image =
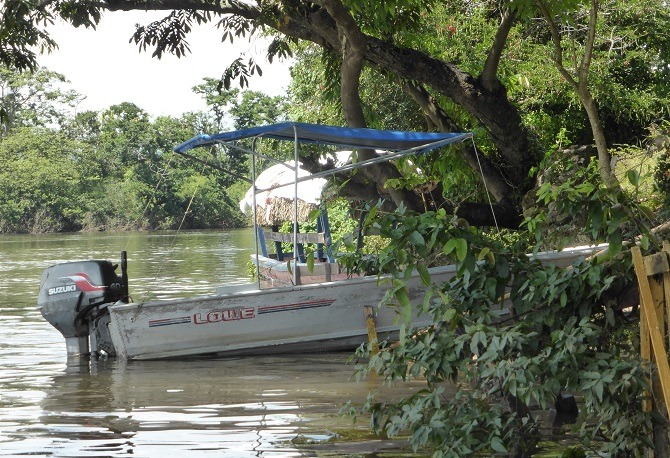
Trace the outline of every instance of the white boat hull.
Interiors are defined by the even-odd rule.
[[[375,319],[377,332],[381,338],[398,332],[400,325],[395,308],[388,306],[377,307],[387,290],[388,284],[376,277],[363,277],[294,287],[261,290],[250,284],[246,291],[236,291],[197,298],[132,304],[114,305],[109,308],[111,318],[110,333],[118,356],[130,359],[151,359],[181,357],[199,355],[267,354],[285,352],[315,352],[354,348],[368,339],[363,306],[375,306]],[[456,271],[454,266],[431,268],[432,282],[443,282],[454,276]],[[410,279],[410,300],[421,301],[418,277]],[[429,322],[415,314],[413,324],[420,326]]]
[[[116,305],[109,307],[111,320],[110,334],[118,356],[128,359],[154,359],[212,355],[270,354],[274,353],[331,351],[356,347],[367,340],[364,306],[375,306],[375,319],[377,334],[382,338],[395,335],[399,330],[400,324],[395,307],[378,306],[388,289],[388,279],[373,276],[283,288],[259,289],[256,284],[240,285],[222,289],[217,295],[178,300]],[[580,257],[585,257],[604,247],[579,247],[558,252],[540,253],[535,256],[543,262],[565,266]],[[447,281],[456,274],[455,265],[430,268],[431,281],[438,284]],[[410,300],[415,306],[422,303],[421,285],[418,276],[413,276],[409,282]],[[417,327],[429,324],[428,318],[415,312],[412,323]]]

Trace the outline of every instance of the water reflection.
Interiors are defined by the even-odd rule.
[[[129,454],[140,456],[161,456],[165,453],[180,451],[192,456],[217,452],[226,456],[311,456],[310,446],[294,446],[296,437],[318,443],[334,438],[339,430],[352,428],[351,421],[338,416],[338,409],[348,398],[362,403],[371,388],[385,397],[396,397],[400,392],[407,393],[408,387],[390,388],[369,381],[358,383],[351,379],[352,367],[345,364],[347,354],[328,354],[284,357],[267,357],[186,361],[155,361],[128,363],[112,360],[90,361],[74,359],[40,391],[28,395],[27,404],[39,402],[42,412],[35,418],[25,417],[3,427],[6,437],[1,446],[3,453],[30,450],[30,454],[65,456],[115,456]]]

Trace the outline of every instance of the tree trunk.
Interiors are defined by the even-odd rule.
[[[594,139],[598,156],[598,168],[602,181],[609,187],[618,187],[619,184],[611,165],[611,156],[609,152],[603,128],[600,119],[596,103],[587,86],[579,89],[579,97],[587,113]]]
[[[326,0],[322,3],[337,23],[342,60],[341,69],[341,99],[343,112],[349,127],[366,128],[367,126],[360,97],[360,76],[363,68],[366,44],[366,38],[339,0]],[[415,211],[421,210],[419,196],[408,190],[388,188],[386,184],[388,180],[401,177],[398,171],[390,163],[380,163],[364,168],[362,172],[375,186],[377,193],[381,196],[388,195],[397,207],[402,204]],[[377,153],[373,150],[363,149],[358,152],[359,161],[364,161],[376,157]]]

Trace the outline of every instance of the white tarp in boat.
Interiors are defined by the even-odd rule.
[[[256,179],[256,190],[274,188],[267,191],[256,192],[257,218],[257,223],[263,225],[279,224],[284,221],[292,221],[294,212],[293,201],[295,193],[294,178],[295,180],[294,161],[287,161],[283,163],[273,165],[258,175]],[[299,182],[297,187],[298,205],[298,220],[303,221],[307,220],[309,213],[319,205],[327,182],[326,178],[315,178],[311,180]],[[249,187],[244,197],[239,203],[241,211],[245,214],[251,214],[253,206],[253,187]],[[351,151],[334,152],[332,159],[338,167],[348,162],[351,156]],[[298,179],[312,175],[299,164],[298,171]]]

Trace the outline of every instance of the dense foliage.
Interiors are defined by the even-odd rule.
[[[372,417],[373,430],[392,436],[409,434],[412,447],[433,449],[435,456],[459,457],[479,453],[531,454],[542,440],[556,440],[555,433],[586,450],[616,456],[638,453],[651,442],[652,416],[640,407],[648,386],[636,339],[637,316],[621,294],[630,286],[631,261],[620,241],[642,233],[642,245],[648,248],[654,237],[618,210],[627,199],[601,185],[595,166],[575,167],[571,160],[554,161],[546,168],[572,171],[571,178],[559,183],[546,182],[538,193],[537,207],[545,208],[526,220],[526,227],[539,238],[529,249],[527,241],[508,244],[440,211],[416,215],[401,211],[380,216],[374,214],[367,224],[375,227],[390,244],[379,252],[379,269],[394,275],[393,286],[386,305],[399,307],[405,322],[398,345],[382,344],[382,351],[370,357],[368,364],[359,368],[360,374],[378,373],[389,381],[415,379],[425,380],[425,388],[397,403],[384,403],[371,398],[359,409]],[[546,264],[525,254],[541,249],[541,236],[547,208],[585,223],[584,235],[591,243],[610,242],[606,255],[573,263],[568,269]],[[550,410],[564,393],[580,395],[580,413],[570,424],[548,436],[541,412]],[[407,284],[411,270],[416,269],[425,286],[425,297],[417,299],[434,324],[426,329],[413,329],[407,322],[411,308]],[[447,261],[457,264],[458,274],[445,285],[431,282],[428,266]],[[370,356],[371,344],[359,348],[359,355]],[[626,201],[641,220],[644,212]]]
[[[297,52],[299,59],[294,68],[297,85],[293,88],[294,102],[287,108],[291,118],[363,127],[453,130],[477,131],[480,150],[465,146],[441,161],[428,161],[424,167],[432,192],[417,196],[409,185],[385,186],[407,173],[389,164],[376,166],[345,183],[350,196],[363,190],[415,210],[442,207],[479,225],[493,225],[491,213],[482,211],[482,204],[491,197],[498,224],[516,228],[522,219],[522,198],[534,185],[529,175],[560,130],[566,128],[571,138],[581,143],[595,142],[601,173],[612,186],[610,151],[614,145],[636,143],[650,124],[665,113],[668,83],[667,59],[669,54],[666,25],[670,14],[664,2],[628,1],[566,1],[522,0],[491,2],[405,0],[384,2],[325,0],[314,2],[212,2],[198,0],[149,25],[139,25],[132,39],[143,50],[151,49],[157,58],[169,51],[179,56],[189,51],[188,32],[199,24],[217,21],[225,41],[267,33],[273,38],[267,52],[270,60]],[[37,61],[31,46],[53,47],[48,32],[49,21],[59,17],[77,26],[95,26],[101,19],[101,10],[163,9],[168,6],[159,0],[149,5],[133,0],[93,4],[76,0],[30,4],[9,0],[3,7],[0,34],[16,47],[0,56],[4,63],[18,69],[33,68]],[[218,95],[208,89],[208,99],[218,105],[214,122],[221,123],[233,79],[247,86],[249,75],[262,72],[259,62],[239,58],[224,72],[220,81],[210,80],[207,85],[227,89]],[[27,35],[23,42],[8,36],[21,32]]]
[[[180,118],[160,117],[152,120],[144,110],[132,103],[123,103],[99,112],[84,112],[71,115],[71,103],[79,97],[74,91],[63,91],[58,86],[66,81],[63,76],[43,70],[32,75],[3,70],[0,76],[4,96],[0,101],[8,114],[0,140],[0,155],[3,165],[0,175],[0,232],[41,232],[87,230],[197,228],[239,227],[248,223],[237,207],[244,190],[234,176],[182,158],[172,152],[172,148],[200,131],[213,131],[222,126],[224,120],[215,116],[225,107],[231,120],[241,128],[259,122],[273,122],[280,119],[281,99],[260,93],[232,91],[227,97],[214,98],[215,88],[206,82],[195,90],[205,96],[214,114],[198,113],[184,115]],[[219,159],[218,166],[239,175],[248,175],[248,159],[241,155],[229,154]]]

